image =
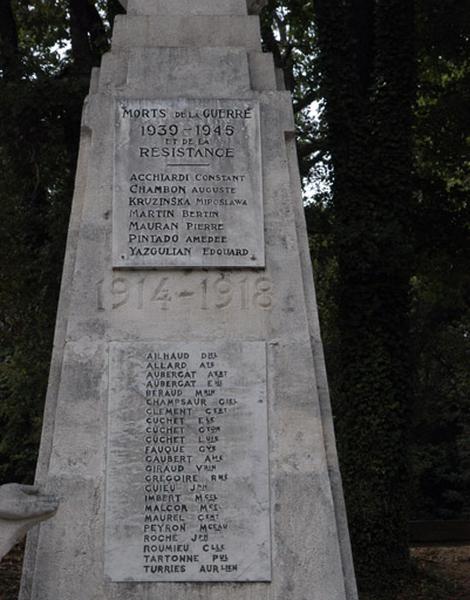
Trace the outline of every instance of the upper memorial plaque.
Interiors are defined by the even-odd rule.
[[[265,263],[259,112],[259,104],[254,100],[187,99],[145,100],[119,99],[116,110],[113,233],[113,266],[117,268],[206,267],[263,267]]]

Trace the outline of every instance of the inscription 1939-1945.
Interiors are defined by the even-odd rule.
[[[110,380],[107,463],[106,536],[106,574],[113,581],[269,581],[271,577],[267,414],[266,397],[266,351],[264,342],[219,342],[115,342],[110,344]]]
[[[113,227],[113,266],[127,268],[184,267],[263,267],[265,263],[261,165],[259,104],[254,100],[190,99],[147,100],[122,99],[117,102],[116,115]]]

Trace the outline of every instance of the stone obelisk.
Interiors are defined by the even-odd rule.
[[[116,21],[111,52],[104,56],[100,70],[95,70],[83,115],[81,144],[36,482],[61,499],[57,515],[29,537],[20,598],[26,600],[352,600],[357,598],[332,422],[298,174],[291,98],[278,82],[271,55],[261,52],[257,3],[244,0],[128,0],[128,13]]]

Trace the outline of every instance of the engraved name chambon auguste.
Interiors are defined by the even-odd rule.
[[[112,581],[269,581],[271,577],[268,447],[266,389],[266,350],[264,342],[218,342],[111,343],[110,348],[110,380],[107,473],[106,525],[106,572]]]
[[[259,105],[255,100],[189,99],[151,100],[120,99],[116,105],[113,225],[113,267],[120,268],[197,267],[263,267],[265,263]]]
[[[204,311],[230,309],[243,311],[256,310],[270,310],[273,305],[273,285],[271,279],[263,275],[248,273],[235,275],[212,273],[208,273],[196,280],[186,281],[174,276],[166,275],[139,274],[139,276],[114,275],[108,282],[102,279],[96,283],[96,301],[98,310],[117,310],[123,307],[131,307],[138,310],[151,309],[167,311],[188,306]]]

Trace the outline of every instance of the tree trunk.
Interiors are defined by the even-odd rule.
[[[0,68],[2,72],[2,76],[4,80],[10,80],[19,78],[21,71],[21,64],[19,55],[17,27],[11,6],[11,0],[0,0]]]
[[[98,66],[102,53],[108,48],[108,43],[105,29],[101,18],[94,4],[91,0],[69,0],[70,14],[70,21],[72,52],[76,71],[80,74],[88,76],[93,66]]]
[[[410,363],[409,312],[409,284],[411,269],[409,218],[412,201],[412,119],[415,91],[414,12],[410,0],[316,0],[316,7],[330,143],[334,168],[334,192],[335,252],[338,264],[337,297],[339,339],[338,378],[334,383],[334,400],[341,462],[358,579],[363,589],[388,589],[408,567],[407,525],[408,465],[407,415],[411,398],[412,367]]]

